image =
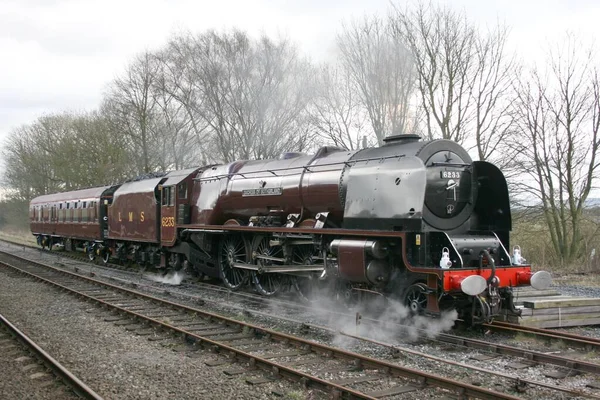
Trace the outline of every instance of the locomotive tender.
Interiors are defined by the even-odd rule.
[[[99,255],[107,263],[110,257],[168,269],[183,268],[221,279],[228,288],[235,290],[251,282],[260,294],[269,295],[292,285],[303,298],[310,299],[314,291],[327,282],[346,298],[392,297],[401,299],[414,313],[438,314],[447,309],[456,309],[461,317],[478,324],[504,312],[517,313],[512,301],[512,287],[531,285],[539,289],[549,286],[551,279],[547,272],[532,273],[531,267],[509,253],[509,235],[511,220],[507,183],[501,171],[490,163],[473,160],[459,144],[446,140],[421,141],[415,134],[387,137],[382,147],[351,151],[325,146],[314,154],[286,153],[276,160],[241,161],[172,172],[162,176],[117,185],[42,196],[32,200],[30,208],[31,230],[42,247],[61,243],[69,250],[82,246],[92,259]]]

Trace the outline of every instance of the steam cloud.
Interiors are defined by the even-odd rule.
[[[391,299],[378,299],[364,302],[350,310],[341,306],[339,302],[324,293],[318,295],[311,303],[309,312],[313,315],[313,322],[326,326],[339,332],[333,339],[334,345],[346,348],[351,346],[357,342],[347,335],[359,336],[392,344],[412,342],[422,339],[434,339],[440,332],[450,331],[458,317],[456,310],[443,312],[439,318],[420,316],[412,316],[409,309],[401,302]],[[286,314],[285,310],[278,310],[279,306],[271,304],[270,311],[274,314]],[[357,314],[361,317],[357,325]]]
[[[388,300],[385,305],[376,300],[375,304],[367,303],[354,310],[362,317],[358,325],[356,319],[340,318],[329,319],[330,326],[340,332],[334,339],[335,345],[347,347],[355,341],[342,333],[360,336],[392,344],[417,341],[424,338],[431,339],[435,338],[439,333],[450,330],[458,317],[457,311],[453,310],[442,313],[441,318],[436,318],[420,316],[411,316],[409,309],[397,300]]]
[[[184,280],[186,276],[184,273],[177,271],[173,272],[170,272],[165,275],[157,274],[144,274],[144,278],[151,280],[155,282],[167,284],[172,285],[180,285],[183,280]]]

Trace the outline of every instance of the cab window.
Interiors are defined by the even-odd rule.
[[[180,200],[187,199],[187,183],[183,182],[178,185],[178,197]]]

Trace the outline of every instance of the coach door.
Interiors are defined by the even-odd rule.
[[[175,185],[163,186],[161,196],[161,245],[166,246],[174,245],[176,236],[175,200],[176,196]]]

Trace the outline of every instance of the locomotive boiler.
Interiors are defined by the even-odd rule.
[[[551,283],[547,272],[532,273],[531,268],[509,254],[511,221],[508,187],[502,172],[492,164],[473,160],[459,144],[446,140],[421,141],[417,135],[399,135],[387,138],[381,147],[349,151],[333,147],[323,147],[314,154],[286,153],[274,160],[239,161],[175,172],[141,183],[110,188],[111,200],[106,200],[108,220],[107,232],[92,244],[96,253],[158,265],[164,268],[183,268],[220,279],[233,291],[251,283],[257,292],[268,296],[292,287],[306,301],[323,285],[348,299],[398,298],[414,313],[438,314],[447,309],[456,309],[462,318],[479,323],[504,313],[518,313],[512,302],[512,288],[527,285],[543,288]]]

